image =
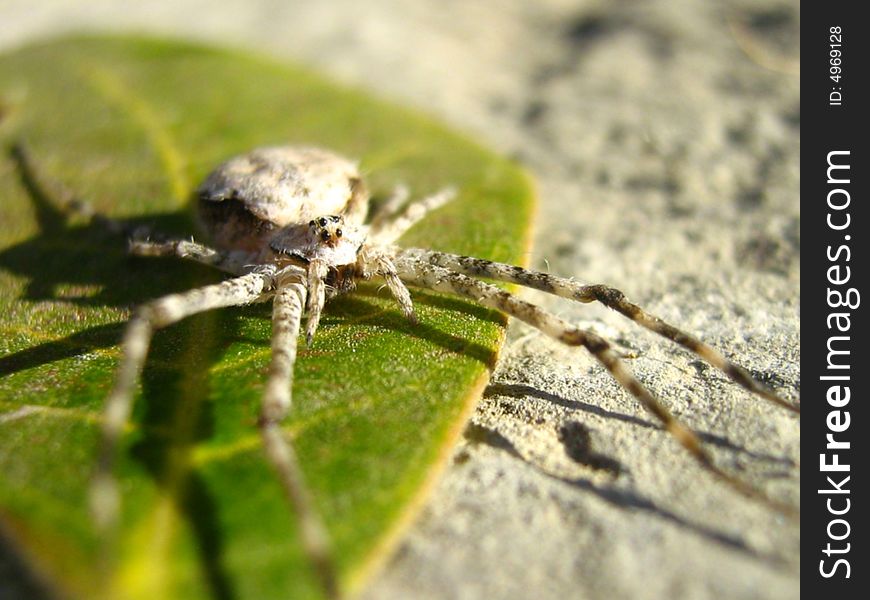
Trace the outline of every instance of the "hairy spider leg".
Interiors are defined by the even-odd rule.
[[[718,467],[696,434],[678,419],[637,380],[605,339],[593,333],[576,327],[554,315],[499,288],[458,272],[420,260],[412,254],[400,253],[394,260],[401,278],[410,285],[467,297],[486,307],[497,310],[521,320],[569,346],[583,346],[603,365],[617,382],[634,396],[695,459],[701,466],[727,483],[734,489],[748,497],[759,500],[782,512],[793,516],[797,514],[794,508],[771,498],[761,491]]]
[[[121,345],[122,356],[113,387],[105,403],[98,462],[91,490],[91,508],[96,522],[103,531],[113,534],[118,519],[119,501],[117,485],[113,475],[119,441],[131,413],[135,387],[143,367],[154,331],[177,322],[191,315],[222,307],[243,305],[263,301],[271,297],[274,283],[274,269],[271,273],[257,272],[181,293],[170,294],[144,304],[137,309],[127,325]]]
[[[172,239],[160,242],[140,239],[131,239],[128,243],[128,250],[130,254],[144,257],[174,257],[189,260],[212,267],[233,275],[241,275],[252,270],[251,254],[220,251],[192,240]]]
[[[409,204],[405,209],[386,218],[380,220],[377,215],[368,233],[375,244],[388,245],[393,243],[415,224],[425,217],[428,213],[446,204],[456,197],[456,191],[452,188],[447,188]]]
[[[315,259],[310,261],[307,267],[307,277],[308,295],[307,310],[306,333],[306,343],[310,346],[318,327],[326,299],[326,287],[325,279],[328,273],[328,266],[323,260]]]
[[[799,414],[801,408],[788,402],[764,385],[754,379],[747,370],[729,360],[717,350],[693,336],[644,311],[641,307],[628,301],[620,290],[601,284],[585,285],[570,279],[555,276],[510,265],[477,258],[421,249],[403,249],[402,254],[422,262],[442,267],[468,275],[514,283],[565,298],[585,303],[596,301],[622,314],[629,319],[665,338],[678,344],[699,356],[744,388],[771,402]]]
[[[297,351],[297,343],[307,292],[304,282],[280,286],[274,295],[272,320],[271,359],[268,378],[262,402],[260,418],[258,422],[266,455],[276,472],[285,494],[296,513],[303,547],[328,598],[339,598],[338,581],[329,536],[316,510],[291,443],[279,426],[291,408],[293,374]]]

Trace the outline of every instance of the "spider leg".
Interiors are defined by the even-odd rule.
[[[406,317],[413,323],[417,322],[412,303],[409,291],[399,276],[395,266],[390,259],[385,256],[381,256],[378,260],[378,266],[377,273],[384,277],[390,291],[396,300]]]
[[[428,213],[444,205],[455,197],[456,191],[452,188],[447,188],[434,194],[412,203],[399,213],[378,223],[373,223],[369,231],[370,237],[379,244],[389,245],[396,240]]]
[[[693,336],[646,312],[639,306],[628,301],[620,290],[601,284],[585,285],[570,279],[559,277],[506,264],[470,257],[419,249],[407,249],[400,252],[417,260],[465,274],[514,283],[584,303],[596,301],[622,314],[631,320],[663,337],[680,345],[699,356],[743,387],[763,398],[796,413],[800,413],[800,407],[786,401],[764,385],[754,379],[747,370],[729,360],[717,350]]]
[[[273,300],[273,328],[271,344],[271,360],[268,379],[262,405],[259,426],[266,455],[276,472],[285,494],[296,514],[302,543],[309,559],[316,571],[327,597],[334,598],[339,596],[335,565],[333,560],[327,531],[317,513],[307,488],[292,445],[281,430],[280,424],[290,410],[293,373],[301,318],[307,294],[305,284],[297,283],[279,288]]]
[[[394,190],[384,203],[380,206],[369,224],[370,228],[378,229],[403,206],[409,197],[409,190],[407,186],[400,184],[395,186]]]
[[[499,288],[468,276],[427,262],[422,262],[410,255],[399,255],[395,260],[398,273],[405,282],[412,285],[467,297],[488,308],[495,309],[526,322],[546,334],[570,346],[583,346],[603,365],[617,382],[634,396],[695,459],[701,466],[720,478],[742,494],[762,501],[786,514],[796,514],[793,507],[773,500],[761,491],[718,467],[696,433],[679,420],[637,380],[605,339],[591,332],[580,329],[554,315]]]
[[[388,288],[402,310],[403,314],[413,323],[417,323],[409,291],[399,276],[393,262],[387,254],[379,248],[365,248],[358,256],[357,268],[360,276],[365,279],[376,275],[384,278]]]
[[[222,252],[202,244],[189,240],[174,239],[161,242],[156,242],[145,239],[134,239],[130,239],[128,248],[130,253],[137,256],[158,257],[175,257],[189,260],[217,268],[233,275],[241,275],[250,270],[249,265],[255,260],[250,254],[234,252]]]
[[[306,344],[310,346],[316,333],[325,303],[326,299],[326,286],[325,279],[328,273],[328,268],[325,262],[320,259],[312,259],[308,265],[307,276],[308,293],[307,302]]]
[[[113,472],[119,442],[131,411],[136,383],[142,370],[154,331],[172,324],[194,314],[222,307],[240,305],[266,300],[271,296],[276,274],[274,269],[268,272],[260,271],[185,292],[167,295],[140,306],[128,323],[121,345],[122,356],[113,388],[105,403],[98,462],[90,492],[91,507],[96,523],[101,530],[112,533],[117,522],[119,509],[119,495]]]

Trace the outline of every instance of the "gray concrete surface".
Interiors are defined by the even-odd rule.
[[[250,47],[299,61],[398,102],[419,107],[526,164],[539,181],[541,203],[531,264],[558,273],[613,284],[655,313],[703,337],[794,400],[800,387],[799,4],[770,0],[717,3],[682,1],[573,2],[568,0],[308,1],[249,0],[236,2],[4,0],[0,4],[0,50],[60,31],[88,29],[160,32]],[[698,468],[588,356],[551,342],[526,326],[514,324],[499,367],[446,473],[424,511],[381,574],[364,593],[366,600],[412,598],[794,598],[799,596],[799,525],[736,493]],[[636,374],[709,440],[718,462],[777,498],[799,506],[799,419],[744,393],[692,357],[602,309],[528,293],[524,296],[614,339],[640,356],[630,362]]]

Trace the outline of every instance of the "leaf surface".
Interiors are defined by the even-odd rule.
[[[226,309],[195,317],[156,333],[118,468],[123,497],[122,543],[107,577],[97,564],[99,544],[85,506],[103,405],[119,360],[118,342],[131,307],[147,299],[220,280],[220,273],[175,260],[127,257],[123,240],[79,220],[65,221],[53,202],[69,189],[101,212],[181,236],[196,233],[189,197],[200,180],[223,159],[258,146],[289,143],[322,146],[359,159],[376,198],[384,198],[396,183],[406,183],[417,197],[451,184],[460,190],[459,198],[411,230],[401,243],[517,262],[525,248],[533,200],[530,182],[516,166],[426,118],[325,81],[307,71],[241,53],[151,38],[67,38],[23,49],[0,58],[0,296],[0,521],[6,534],[37,573],[66,595],[141,598],[317,598],[319,589],[296,539],[295,521],[263,457],[255,424],[269,358],[270,314],[268,305]],[[301,348],[295,372],[293,410],[286,423],[317,505],[333,539],[345,587],[357,587],[396,540],[448,454],[486,380],[502,338],[504,318],[464,302],[423,292],[414,293],[420,324],[409,326],[384,289],[366,284],[357,293],[331,302],[312,348]],[[17,139],[25,139],[47,182],[42,190],[28,188],[8,150]]]

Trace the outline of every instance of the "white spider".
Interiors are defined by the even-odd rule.
[[[570,346],[583,346],[706,468],[746,495],[757,498],[787,513],[792,510],[716,466],[695,433],[679,421],[632,375],[605,338],[572,325],[550,313],[476,277],[514,283],[585,303],[598,301],[656,333],[692,351],[754,393],[799,414],[799,407],[786,402],[713,348],[631,304],[619,290],[603,285],[584,285],[576,281],[482,259],[429,250],[397,247],[394,242],[424,215],[448,202],[455,195],[448,189],[403,207],[408,194],[400,188],[377,212],[369,224],[364,224],[370,199],[354,162],[318,147],[263,147],[229,160],[212,172],[198,189],[200,223],[214,242],[214,248],[186,240],[154,241],[140,230],[129,232],[121,223],[96,214],[82,202],[68,202],[66,208],[98,219],[112,230],[132,235],[130,252],[139,256],[176,256],[216,267],[233,276],[223,282],[155,299],[140,306],[128,323],[122,342],[123,355],[112,392],[106,401],[100,457],[92,489],[94,516],[105,532],[116,526],[119,509],[118,492],[113,470],[120,438],[130,414],[135,388],[154,331],[197,313],[217,308],[272,300],[273,306],[272,356],[258,423],[265,451],[298,517],[303,545],[328,597],[338,597],[339,591],[328,537],[310,499],[291,445],[278,426],[290,410],[292,377],[302,316],[307,312],[306,341],[311,343],[327,299],[353,290],[357,280],[382,277],[406,317],[415,321],[408,285],[462,296],[517,318]],[[17,150],[22,168],[34,170],[23,147]]]

